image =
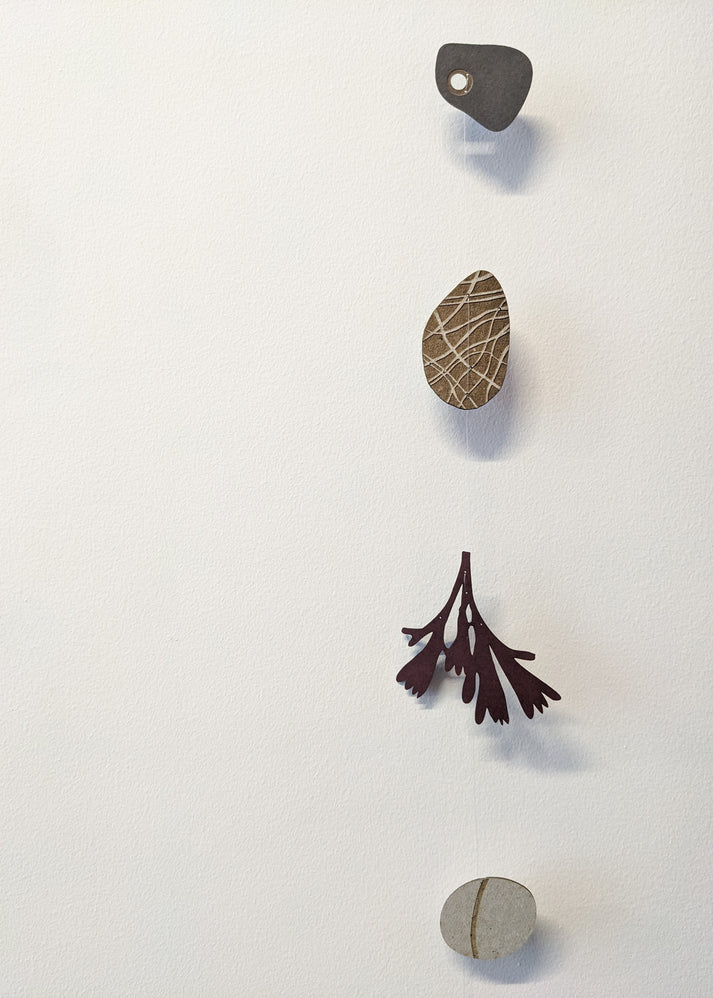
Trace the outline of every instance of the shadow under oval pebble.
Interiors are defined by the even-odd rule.
[[[534,187],[538,171],[549,153],[552,142],[545,124],[537,118],[519,115],[511,125],[501,132],[494,133],[480,125],[466,114],[453,114],[448,124],[448,146],[453,159],[467,171],[483,178],[502,191],[512,193],[523,192]]]

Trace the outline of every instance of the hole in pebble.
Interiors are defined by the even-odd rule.
[[[456,69],[449,74],[447,82],[449,90],[455,95],[465,95],[471,91],[473,84],[473,79],[471,74],[464,70]]]

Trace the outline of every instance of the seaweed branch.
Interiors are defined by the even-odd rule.
[[[418,697],[425,693],[433,677],[439,658],[443,654],[445,670],[464,675],[462,701],[468,704],[475,698],[475,722],[480,725],[488,713],[494,722],[509,723],[509,717],[504,691],[495,665],[496,661],[512,688],[525,714],[532,719],[535,708],[541,713],[550,701],[561,699],[558,693],[522,666],[518,660],[531,661],[536,657],[530,652],[511,649],[496,637],[483,620],[477,608],[473,595],[469,552],[463,552],[459,572],[447,602],[441,611],[423,628],[403,628],[403,633],[409,636],[409,647],[430,636],[424,646],[398,673],[397,680]],[[445,641],[445,628],[460,592],[456,636],[448,646]]]

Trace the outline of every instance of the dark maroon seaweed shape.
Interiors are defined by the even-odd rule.
[[[409,635],[409,647],[429,636],[428,641],[412,660],[401,669],[396,679],[419,698],[426,691],[432,679],[439,656],[443,654],[446,671],[454,670],[457,675],[464,674],[462,697],[464,703],[470,703],[476,695],[476,677],[478,677],[475,722],[480,725],[488,712],[494,722],[509,723],[509,718],[505,696],[494,662],[494,658],[512,687],[525,714],[532,719],[535,707],[540,713],[548,704],[547,700],[561,700],[559,694],[523,667],[517,660],[535,660],[532,652],[511,650],[493,634],[480,616],[473,597],[469,552],[463,552],[459,572],[448,600],[443,609],[424,628],[402,628],[403,633]],[[445,627],[460,591],[461,597],[457,618],[457,634],[449,646],[445,642]]]

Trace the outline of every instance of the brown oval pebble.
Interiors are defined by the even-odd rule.
[[[509,315],[507,301],[499,281],[488,271],[477,271],[465,278],[438,306],[427,321],[423,336],[422,349],[424,369],[429,385],[444,402],[461,409],[472,409],[480,407],[492,399],[502,387],[506,375],[509,346]]]
[[[515,952],[527,941],[535,926],[536,914],[535,900],[530,891],[521,884],[504,878],[490,877],[471,881],[458,888],[448,897],[441,912],[440,927],[445,942],[454,950],[466,956],[482,959],[497,959]]]

